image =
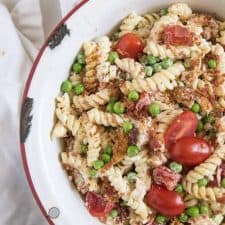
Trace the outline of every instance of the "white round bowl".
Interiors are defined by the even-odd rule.
[[[68,178],[61,165],[58,157],[61,147],[59,142],[50,140],[50,133],[54,120],[54,99],[59,93],[59,89],[61,82],[67,78],[72,63],[83,42],[108,33],[130,12],[134,11],[138,13],[143,13],[150,10],[156,10],[178,1],[166,0],[84,0],[69,13],[61,22],[56,29],[60,30],[57,35],[55,30],[50,36],[50,40],[58,38],[60,44],[56,46],[48,40],[41,49],[35,61],[26,84],[23,99],[23,105],[21,115],[21,150],[22,158],[28,181],[35,199],[40,208],[50,224],[63,225],[95,225],[100,224],[95,218],[91,217],[86,209],[82,200],[79,195],[69,182]],[[225,0],[190,0],[186,1],[194,10],[214,13],[222,19],[225,12]],[[48,43],[52,48],[48,47]]]

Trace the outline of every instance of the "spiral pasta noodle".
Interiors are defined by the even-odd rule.
[[[177,3],[172,5],[168,8],[168,12],[170,13],[178,16],[182,19],[188,19],[192,14],[192,9],[185,3]]]
[[[136,62],[133,59],[127,58],[123,59],[117,59],[115,62],[118,67],[123,71],[128,73],[129,74],[131,79],[140,79],[144,78],[145,74],[144,73],[144,68],[140,63]]]
[[[103,105],[107,103],[110,99],[111,94],[113,91],[108,89],[104,89],[94,94],[92,94],[88,96],[74,96],[73,99],[73,103],[75,107],[75,108],[85,110],[87,110],[93,107],[98,107],[99,105]]]
[[[89,121],[90,121],[97,124],[106,126],[110,126],[114,127],[121,126],[125,120],[123,117],[115,114],[107,113],[99,110],[95,108],[90,110],[87,113]]]
[[[121,36],[126,33],[128,33],[134,31],[135,28],[142,19],[140,16],[135,13],[130,13],[122,22],[122,24],[120,26],[120,32],[119,36]]]
[[[222,162],[222,161],[225,157],[225,146],[220,146],[222,147],[218,147],[210,157],[204,162],[198,166],[197,166],[187,174],[186,178],[187,182],[193,183],[197,183],[199,179],[201,179],[205,177],[212,177],[212,176],[215,172],[217,168]]]
[[[130,81],[125,81],[120,87],[121,91],[125,94],[129,93],[130,91],[135,90],[140,92],[145,91],[155,91],[159,90],[160,91],[164,91],[167,89],[172,90],[177,84],[176,80],[181,74],[184,70],[185,70],[183,65],[182,64],[178,62],[166,70],[162,70],[159,72],[153,75],[152,77],[143,79],[137,79]]]

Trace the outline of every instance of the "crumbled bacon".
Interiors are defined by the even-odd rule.
[[[127,152],[128,140],[128,136],[126,135],[125,134],[121,128],[120,127],[116,133],[114,146],[113,144],[113,155],[109,163],[105,164],[105,166],[100,170],[103,172],[107,170],[113,166],[114,165],[118,163],[123,159]]]
[[[164,44],[169,45],[178,46],[183,45],[188,46],[192,46],[193,44],[193,38],[194,34],[191,31],[184,27],[179,25],[168,25],[164,31],[163,36],[163,40]]]
[[[189,107],[193,104],[196,99],[196,95],[194,90],[192,88],[186,87],[176,87],[171,91],[169,92],[174,101],[187,107]]]
[[[110,183],[108,179],[106,178],[108,177],[104,177],[102,180],[101,189],[101,193],[103,197],[109,201],[113,202],[115,202],[113,203],[118,202],[119,198],[118,193]]]
[[[221,175],[224,179],[225,175],[225,164],[223,164],[225,163],[221,164],[220,168],[222,169]]]
[[[135,128],[131,130],[128,135],[128,143],[132,145],[135,145],[137,142],[138,137],[139,133],[139,130],[136,128]]]
[[[155,218],[154,217],[150,219],[145,225],[157,225],[155,221]]]
[[[181,175],[175,172],[164,166],[162,166],[155,168],[153,171],[153,178],[156,184],[165,186],[168,190],[173,190],[176,186],[180,180],[181,179]]]
[[[147,92],[142,92],[138,101],[139,102],[137,102],[135,107],[138,112],[140,112],[145,106],[150,104],[151,102],[149,95]]]
[[[124,104],[127,111],[127,115],[128,115],[136,119],[140,119],[144,117],[148,117],[147,107],[150,103],[151,102],[149,94],[145,92],[142,92],[139,99],[136,103],[134,101],[130,101],[128,98],[124,98],[123,101]]]
[[[127,207],[123,206],[119,206],[118,208],[117,206],[118,216],[115,220],[116,224],[122,224],[126,221],[129,216],[129,209]]]
[[[158,151],[156,150],[161,150],[163,147],[163,137],[160,135],[156,133],[154,129],[151,129],[149,132],[149,149],[151,150]]]

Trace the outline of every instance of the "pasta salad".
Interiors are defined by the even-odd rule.
[[[68,79],[62,82],[61,89],[62,94],[56,98],[55,112],[57,120],[52,131],[52,137],[62,139],[64,146],[60,156],[61,163],[71,181],[82,195],[89,213],[107,225],[159,225],[225,225],[225,73],[225,23],[207,14],[193,13],[191,8],[185,3],[177,3],[157,12],[140,15],[132,12],[122,21],[118,29],[112,35],[100,37],[92,41],[85,42],[72,65]]]

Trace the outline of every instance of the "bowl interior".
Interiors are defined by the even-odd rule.
[[[83,42],[108,33],[130,12],[134,11],[138,13],[143,13],[150,10],[156,10],[176,1],[156,0],[128,0],[124,1],[118,0],[93,0],[86,3],[77,11],[67,19],[65,23],[70,31],[70,35],[65,36],[61,44],[52,50],[48,47],[44,50],[35,70],[33,78],[27,96],[34,99],[33,112],[32,110],[33,117],[31,131],[25,143],[26,154],[29,170],[37,193],[46,211],[53,207],[57,207],[60,211],[60,215],[53,220],[54,224],[76,224],[94,225],[101,224],[89,215],[80,197],[68,180],[66,173],[63,170],[59,161],[58,155],[62,147],[58,141],[50,139],[50,133],[54,119],[54,98],[58,95],[61,82],[67,78],[72,63]],[[222,18],[225,12],[225,1],[221,0],[208,1],[204,0],[192,1],[186,1],[194,10],[215,13]]]

